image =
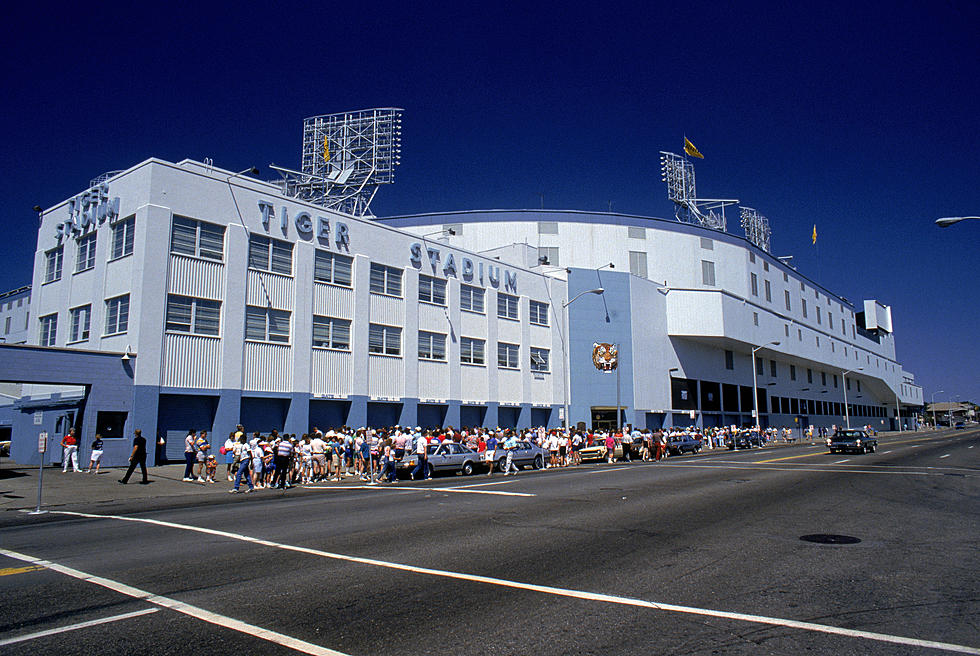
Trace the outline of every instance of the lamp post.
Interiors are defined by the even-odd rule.
[[[933,417],[933,424],[934,430],[938,429],[936,414],[935,403],[935,398],[936,394],[944,393],[944,390],[939,390],[932,393],[932,404],[931,402]]]
[[[943,228],[948,227],[956,223],[966,220],[980,220],[980,217],[976,216],[965,216],[961,217],[948,217],[940,218],[935,221],[936,225]]]
[[[562,338],[563,361],[565,370],[564,375],[564,401],[565,425],[566,431],[570,436],[570,410],[569,406],[570,388],[570,365],[567,341],[568,341],[569,319],[569,315],[568,306],[586,294],[603,295],[604,289],[600,287],[581,292],[574,297],[562,303],[564,328]]]
[[[756,357],[756,352],[771,345],[776,346],[780,345],[780,341],[771,341],[763,345],[757,347],[753,347],[751,353],[753,385],[753,412],[755,416],[755,427],[756,431],[761,433],[758,405],[757,376]],[[737,450],[737,440],[733,439],[734,450]]]
[[[850,373],[854,373],[858,371],[863,371],[863,367],[853,370],[849,370],[842,372],[842,383],[844,399],[845,421],[848,431],[850,428],[849,412],[847,400],[847,393],[846,375]]]

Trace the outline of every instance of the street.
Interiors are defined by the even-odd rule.
[[[882,436],[877,454],[829,454],[824,446],[807,444],[733,452],[718,449],[656,463],[600,464],[499,476],[445,477],[387,487],[349,484],[228,496],[204,506],[198,496],[184,507],[76,505],[37,516],[8,510],[0,529],[0,654],[537,654],[980,654],[980,429]]]

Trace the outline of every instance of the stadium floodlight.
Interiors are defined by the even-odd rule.
[[[741,225],[745,233],[746,239],[757,246],[765,252],[770,253],[770,240],[771,232],[768,219],[753,208],[743,206],[740,207],[741,221]]]
[[[701,199],[697,198],[694,165],[687,158],[671,152],[660,151],[661,180],[667,183],[668,197],[675,205],[675,216],[679,221],[725,232],[727,225],[725,207],[737,204],[737,199]]]

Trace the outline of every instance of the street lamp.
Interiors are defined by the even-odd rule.
[[[936,225],[943,228],[948,227],[956,223],[966,220],[980,220],[980,217],[976,216],[966,216],[962,217],[948,217],[940,218],[935,221]]]
[[[842,383],[844,399],[844,404],[846,428],[850,430],[849,412],[847,400],[847,393],[846,375],[850,373],[854,373],[859,371],[863,371],[863,367],[853,370],[849,370],[842,372]]]
[[[757,378],[756,357],[756,352],[771,345],[776,346],[780,345],[780,341],[771,341],[763,345],[757,347],[753,347],[751,353],[753,385],[753,412],[755,416],[755,428],[757,432],[761,432],[759,417],[758,404]],[[734,449],[737,450],[737,441],[733,438]]]
[[[604,289],[600,287],[581,292],[571,299],[562,303],[564,329],[562,337],[562,343],[563,359],[565,371],[564,380],[565,386],[564,402],[565,424],[566,430],[570,436],[570,410],[569,406],[570,388],[570,364],[567,345],[569,325],[569,315],[568,306],[584,295],[589,294],[593,294],[600,295],[604,294]]]
[[[934,423],[933,421],[934,430],[938,429],[937,420],[936,418],[935,399],[936,394],[944,393],[944,390],[939,390],[932,393],[932,404],[931,402]]]

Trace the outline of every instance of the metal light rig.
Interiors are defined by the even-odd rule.
[[[358,216],[373,216],[369,207],[380,185],[394,182],[394,169],[400,164],[402,110],[398,108],[376,108],[311,117],[304,120],[302,163],[302,171],[296,171],[271,165],[283,177],[281,184],[285,194],[335,210]]]
[[[741,224],[747,239],[764,251],[770,253],[770,240],[771,232],[768,219],[756,210],[752,208],[740,206],[741,220]]]
[[[675,216],[680,222],[693,224],[725,232],[726,227],[725,207],[738,204],[737,199],[697,199],[694,168],[693,164],[683,156],[670,152],[660,151],[661,178],[667,185],[669,199],[675,203]]]

